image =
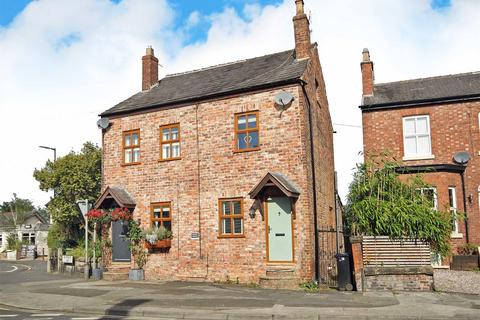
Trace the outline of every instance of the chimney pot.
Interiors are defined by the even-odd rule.
[[[362,53],[363,55],[363,62],[370,62],[370,54],[368,48],[364,48]]]
[[[300,15],[304,14],[304,1],[302,0],[295,0],[296,8],[296,15]]]

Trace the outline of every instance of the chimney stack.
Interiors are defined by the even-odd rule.
[[[311,45],[309,21],[307,16],[304,12],[304,0],[295,0],[296,8],[296,14],[293,18],[295,39],[295,51],[297,59],[301,59],[308,58],[310,54]]]
[[[142,57],[142,92],[150,89],[152,85],[156,84],[158,81],[158,59],[154,55],[154,49],[150,46],[146,48],[146,55]]]
[[[363,96],[368,96],[373,95],[374,76],[374,72],[373,63],[370,59],[369,49],[365,48],[362,53],[363,55],[363,59],[361,63],[362,81],[363,92]]]

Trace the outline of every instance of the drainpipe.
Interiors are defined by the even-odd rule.
[[[316,187],[315,164],[313,136],[312,116],[310,103],[305,87],[306,82],[302,81],[300,83],[307,103],[309,124],[310,151],[311,155],[311,165],[312,175],[313,203],[314,225],[314,240],[315,244],[314,248],[315,258],[315,265],[314,269],[315,273],[315,280],[318,284],[320,279],[319,274],[319,251],[318,236],[317,203]]]
[[[468,220],[467,209],[465,184],[464,177],[464,172],[466,171],[462,171],[460,174],[461,178],[463,200],[463,202],[465,217],[464,222],[465,220],[465,228],[466,242],[468,245],[469,241]]]
[[[195,111],[196,131],[197,135],[196,136],[197,158],[197,180],[198,202],[198,217],[199,249],[199,255],[200,259],[203,259],[202,248],[202,240],[203,234],[202,236],[201,221],[201,202],[200,195],[201,197],[200,172],[200,161],[199,138],[199,134],[198,111],[199,107],[198,103],[195,107]]]

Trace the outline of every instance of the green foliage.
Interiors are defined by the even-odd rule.
[[[134,220],[130,220],[129,223],[129,229],[127,237],[129,239],[131,252],[134,258],[134,262],[140,270],[144,267],[146,263],[148,258],[148,254],[147,250],[143,246],[143,241],[145,240],[143,231],[140,227],[140,223]]]
[[[7,250],[17,250],[21,249],[22,243],[21,241],[15,233],[9,233],[7,237]]]
[[[319,291],[319,287],[317,282],[312,280],[313,281],[309,281],[303,282],[299,284],[300,288],[307,292],[317,292]]]
[[[92,203],[98,198],[101,186],[101,149],[97,146],[90,142],[84,144],[80,153],[71,152],[65,156],[58,158],[56,162],[47,161],[45,167],[34,171],[34,177],[40,184],[40,189],[44,191],[54,190],[55,195],[48,205],[48,210],[52,216],[53,220],[64,225],[68,225],[81,223],[82,220],[78,212],[76,201],[80,199],[87,199]]]
[[[0,212],[4,214],[0,214],[0,225],[7,229],[15,230],[19,226],[23,224],[28,217],[28,216],[35,208],[31,201],[27,199],[18,198],[14,192],[11,201],[3,202],[0,206]]]
[[[52,249],[64,248],[65,247],[66,239],[66,234],[62,228],[59,224],[54,223],[54,224],[50,226],[48,233],[47,240],[48,247]]]
[[[457,250],[458,254],[461,255],[478,255],[479,253],[480,244],[476,244],[468,243],[469,244],[464,244],[458,247]]]
[[[430,244],[433,251],[445,256],[450,253],[450,236],[452,228],[452,217],[448,211],[436,211],[432,209],[432,200],[421,194],[420,189],[429,187],[420,176],[411,177],[402,182],[395,170],[399,165],[382,157],[377,161],[357,165],[357,171],[354,175],[354,179],[350,186],[345,215],[345,222],[348,233],[355,235],[388,236],[393,239],[419,239]]]
[[[172,232],[167,229],[163,226],[159,226],[161,227],[151,227],[143,231],[142,232],[142,238],[146,240],[150,243],[153,244],[158,240],[171,239],[172,237]]]

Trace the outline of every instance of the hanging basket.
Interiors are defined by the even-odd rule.
[[[171,239],[164,239],[162,240],[157,240],[155,244],[151,244],[150,242],[146,241],[145,241],[144,245],[146,249],[163,249],[170,248],[171,246]]]

